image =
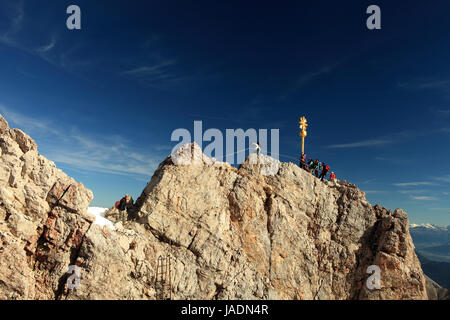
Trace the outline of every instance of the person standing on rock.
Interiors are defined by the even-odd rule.
[[[260,162],[260,148],[259,141],[251,143],[251,146],[255,146],[254,147],[256,151],[257,157],[257,163],[259,166]]]
[[[308,167],[308,172],[313,173],[314,162],[310,157],[308,160],[307,169]]]
[[[327,174],[330,169],[330,167],[324,163],[322,165],[322,171],[320,177],[321,181],[323,181]]]
[[[260,153],[260,148],[259,141],[257,142],[255,144],[255,142],[250,145],[254,146],[258,157]]]
[[[334,172],[331,172],[330,176],[329,181],[335,182],[336,180],[336,176]]]
[[[126,196],[121,199],[118,207],[119,211],[119,221],[121,221],[124,223],[127,221],[128,217],[128,212],[127,212],[132,206],[134,201],[133,201],[132,197],[127,194],[126,195]]]
[[[319,171],[320,163],[318,159],[317,158],[314,162],[313,167],[313,172],[316,177],[319,177]]]
[[[126,196],[120,200],[118,207],[117,207],[119,211],[118,220],[117,220],[118,222],[121,221],[124,223],[125,223],[127,217],[126,212]]]
[[[301,156],[299,165],[300,167],[301,168],[305,170],[307,170],[306,161],[306,154],[303,153]]]

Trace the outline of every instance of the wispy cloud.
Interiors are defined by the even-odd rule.
[[[7,1],[0,5],[0,11],[6,11],[7,16],[11,18],[6,22],[7,26],[6,30],[0,30],[0,44],[12,48],[22,51],[30,55],[43,60],[54,67],[62,70],[72,75],[92,83],[93,82],[80,75],[80,67],[85,67],[92,64],[91,61],[84,61],[80,60],[79,55],[71,55],[76,50],[80,49],[80,44],[76,43],[71,43],[69,48],[62,47],[62,50],[56,51],[58,40],[56,34],[49,37],[50,41],[41,45],[31,45],[23,41],[20,35],[26,31],[32,32],[29,30],[24,30],[25,13],[23,1]],[[45,38],[45,35],[39,35],[39,39]],[[28,76],[27,73],[18,71],[22,74]]]
[[[309,83],[322,76],[328,74],[338,67],[343,61],[339,61],[341,62],[320,67],[320,68],[314,71],[306,73],[301,75],[280,95],[279,100],[285,100],[288,96],[302,88]]]
[[[34,74],[24,70],[21,66],[18,66],[16,70],[17,70],[17,72],[26,77],[32,79],[37,79],[40,77]]]
[[[178,64],[176,59],[162,59],[158,56],[152,65],[141,65],[121,72],[120,75],[135,79],[143,86],[165,89],[179,85],[195,77],[194,75],[190,75],[182,74],[175,68]]]
[[[450,115],[450,109],[438,109],[440,110],[436,110],[436,111],[438,114],[447,116]]]
[[[160,40],[164,38],[164,35],[160,34],[152,34],[148,36],[147,37],[140,45],[140,47],[145,48],[153,47],[160,42]]]
[[[413,91],[428,92],[434,94],[440,94],[444,100],[450,100],[450,79],[446,78],[420,78],[418,79],[414,79],[404,82],[398,83],[398,87],[407,90]],[[448,110],[444,109],[438,114],[443,115],[448,115],[447,111]]]
[[[24,5],[23,1],[7,1],[2,4],[1,9],[10,20],[7,21],[8,25],[7,29],[0,33],[0,44],[2,44],[10,47],[14,47],[20,49],[26,49],[18,43],[14,38],[17,34],[22,28],[23,23],[24,19]]]
[[[134,146],[130,142],[120,136],[110,136],[88,135],[84,133],[76,127],[66,128],[60,127],[57,123],[27,116],[12,111],[3,105],[0,105],[0,110],[2,114],[10,124],[21,128],[28,133],[32,133],[37,137],[41,137],[43,141],[50,142],[39,146],[45,150],[45,156],[54,162],[71,166],[71,167],[85,171],[98,172],[119,175],[125,175],[140,180],[149,178],[164,156],[158,157]]]
[[[297,89],[302,87],[306,84],[314,79],[326,74],[330,73],[335,67],[335,65],[330,65],[332,66],[325,66],[313,72],[305,74],[301,76],[296,80],[294,88]]]
[[[370,179],[366,180],[360,183],[363,184],[368,184],[372,182],[376,181],[376,179]]]
[[[38,120],[34,118],[13,111],[9,108],[2,104],[0,104],[0,113],[4,116],[6,120],[12,123],[16,126],[21,128],[24,131],[31,133],[38,132],[43,133],[47,133],[58,134],[51,126],[48,120]]]
[[[38,52],[42,54],[48,52],[54,48],[56,44],[56,38],[54,37],[53,36],[49,44],[43,46],[36,49],[37,51]]]
[[[429,186],[436,185],[435,183],[426,181],[423,181],[419,182],[415,182],[397,183],[392,184],[395,186],[402,187],[419,186]]]
[[[388,156],[380,157],[380,156],[375,158],[376,160],[390,163],[398,165],[403,165],[406,163],[410,163],[413,161],[410,159],[405,159],[393,156]]]
[[[16,14],[17,15],[13,16],[11,27],[7,34],[14,34],[20,31],[21,30],[24,19],[24,4],[22,0],[16,2],[17,5],[16,10]]]
[[[354,142],[347,143],[341,144],[333,144],[326,147],[327,148],[351,148],[374,147],[380,147],[393,144],[400,143],[410,140],[414,138],[427,136],[435,134],[438,134],[442,132],[442,128],[438,129],[422,130],[406,130],[401,132],[393,133],[389,135],[385,135],[378,138],[362,140]],[[382,157],[377,157],[377,160],[387,160],[390,158]]]
[[[399,193],[404,194],[421,194],[429,192],[429,190],[418,189],[416,190],[398,190]]]
[[[69,150],[60,149],[56,150],[52,150],[47,156],[53,161],[73,166],[80,169],[88,171],[129,176],[134,178],[138,178],[142,176],[149,178],[154,170],[158,167],[159,161],[148,159],[144,160],[137,160],[127,154],[128,149],[120,149],[116,151],[111,150],[106,153],[100,153],[98,150],[88,149],[78,152],[72,152]],[[107,149],[108,145],[104,144],[104,149]]]
[[[448,79],[414,79],[414,80],[403,82],[398,83],[398,86],[402,88],[410,89],[425,90],[439,90],[450,91],[450,80]]]
[[[449,183],[450,183],[450,174],[446,174],[448,175],[445,175],[438,177],[433,178],[438,181]]]
[[[390,138],[381,138],[379,139],[371,139],[354,142],[350,143],[342,144],[335,144],[327,146],[327,148],[335,149],[342,148],[356,148],[367,147],[382,146],[390,144],[396,142],[394,139]]]
[[[174,59],[170,59],[172,60],[165,60],[151,66],[142,66],[128,70],[123,72],[123,74],[127,75],[138,76],[159,76],[165,73],[166,73],[168,67],[172,66],[176,64],[176,60]]]
[[[153,148],[154,150],[159,151],[171,151],[173,147],[174,146],[168,145],[155,145]]]
[[[9,26],[7,30],[0,36],[0,39],[4,39],[8,40],[12,36],[18,33],[22,28],[23,23],[24,19],[24,4],[23,0],[18,1],[7,1],[2,4],[2,8],[5,12],[7,17],[9,17]]]
[[[409,197],[413,200],[427,201],[431,201],[438,200],[436,197],[428,196],[411,196]]]

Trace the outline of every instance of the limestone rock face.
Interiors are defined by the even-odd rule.
[[[406,213],[399,209],[392,212],[378,206],[373,207],[365,200],[365,194],[353,185],[344,181],[336,183],[323,182],[291,163],[279,163],[279,168],[274,175],[261,174],[263,167],[249,158],[238,170],[224,163],[207,165],[197,164],[176,166],[168,159],[162,163],[137,202],[136,217],[160,241],[169,245],[162,254],[169,254],[176,259],[175,272],[174,297],[182,299],[420,299],[426,299],[425,279],[408,230],[409,224]],[[366,284],[368,278],[367,269],[371,264],[380,267],[381,289],[370,290]]]
[[[22,132],[9,129],[5,120],[0,116],[0,299],[157,299],[167,297],[168,291],[173,299],[427,299],[425,277],[415,254],[406,213],[398,209],[392,212],[378,206],[371,206],[357,187],[345,181],[323,182],[291,163],[282,163],[251,155],[239,168],[206,159],[193,145],[195,162],[185,158],[173,160],[169,157],[161,163],[129,214],[133,221],[115,223],[115,230],[93,224],[93,217],[86,214],[92,193],[56,168],[53,163],[38,154],[35,142]],[[79,289],[68,290],[67,272],[70,265],[78,266],[81,276]],[[379,268],[381,289],[371,289],[366,285],[369,276],[366,269],[373,264]],[[171,287],[165,290],[161,278],[161,257],[171,257],[170,273]]]
[[[9,129],[8,124],[4,118],[0,116],[0,299],[54,299],[62,289],[64,283],[60,281],[66,272],[68,265],[76,263],[77,253],[84,236],[92,222],[92,218],[85,213],[93,197],[91,192],[55,167],[54,163],[38,154],[35,142],[21,130]]]

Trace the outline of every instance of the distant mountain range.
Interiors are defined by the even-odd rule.
[[[450,290],[447,289],[441,286],[434,281],[432,279],[425,275],[426,279],[426,283],[428,299],[431,300],[450,300]]]
[[[450,289],[450,226],[442,227],[430,224],[411,224],[410,229],[410,233],[412,237],[416,252],[421,263],[424,273],[442,287]]]
[[[424,257],[418,253],[417,254],[419,259],[421,263],[422,269],[426,276],[430,278],[442,287],[450,289],[450,263],[446,262],[438,262],[429,260]]]
[[[450,262],[450,226],[444,227],[428,224],[420,224],[422,225],[411,224],[410,231],[417,252],[421,254],[424,257],[430,260],[440,262]]]

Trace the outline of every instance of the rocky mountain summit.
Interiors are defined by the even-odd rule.
[[[294,164],[277,162],[267,174],[262,174],[263,165],[254,153],[238,168],[205,157],[198,146],[192,145],[193,157],[202,161],[182,161],[168,157],[162,162],[133,208],[130,222],[115,224],[115,230],[94,224],[93,219],[86,211],[93,196],[91,192],[56,168],[54,163],[39,155],[34,141],[20,130],[9,128],[7,123],[0,115],[0,299],[157,299],[170,297],[174,299],[427,299],[425,279],[410,236],[407,214],[398,208],[393,212],[368,203],[363,192],[348,182],[322,182]],[[366,271],[371,264],[380,267],[381,289],[369,289],[365,282],[371,275]],[[80,288],[71,290],[68,286],[69,266],[78,266],[80,273]],[[170,257],[170,265],[162,265],[163,257]]]

